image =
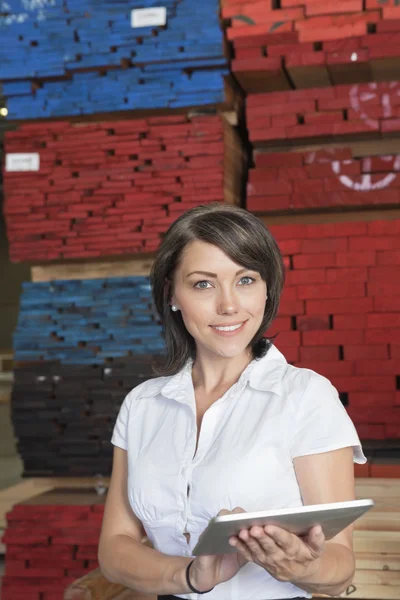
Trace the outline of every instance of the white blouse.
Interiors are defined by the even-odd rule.
[[[245,369],[236,383],[205,412],[202,422],[197,451],[195,455],[197,427],[195,398],[191,373],[193,361],[189,361],[177,375],[149,380],[134,388],[126,397],[121,407],[112,436],[112,443],[128,452],[128,497],[133,511],[141,521],[154,548],[168,555],[191,557],[193,549],[209,520],[222,509],[232,510],[238,505],[247,512],[299,506],[303,504],[293,465],[294,457],[326,452],[349,446],[353,446],[354,462],[362,464],[366,462],[356,430],[340,400],[337,391],[327,379],[311,370],[290,366],[276,347],[272,346],[263,358],[253,360]],[[310,594],[290,583],[278,581],[259,565],[249,562],[232,579],[215,587],[206,597],[212,600],[260,600],[297,597],[312,598]],[[197,600],[200,595],[191,593],[179,597]],[[185,530],[191,535],[189,545],[184,535]]]

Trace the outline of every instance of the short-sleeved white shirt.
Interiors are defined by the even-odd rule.
[[[327,379],[311,370],[290,366],[274,345],[263,358],[253,360],[245,369],[236,383],[206,411],[203,417],[197,451],[194,459],[197,431],[195,398],[191,373],[193,361],[189,360],[183,369],[174,376],[156,378],[140,384],[127,395],[120,410],[112,437],[112,443],[128,452],[128,498],[133,511],[141,521],[154,548],[165,554],[190,557],[200,535],[210,521],[222,508],[232,510],[239,505],[247,512],[300,506],[303,504],[293,465],[294,457],[326,452],[349,446],[353,447],[354,461],[362,464],[366,462],[356,430],[340,400],[337,391]],[[278,581],[259,565],[249,562],[232,579],[215,587],[206,597],[212,600],[265,600],[300,596],[311,598],[310,594],[290,583]],[[201,597],[193,593],[180,596],[193,600]],[[185,530],[190,534],[189,546],[184,535]]]

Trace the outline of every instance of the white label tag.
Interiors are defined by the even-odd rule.
[[[166,25],[167,21],[167,11],[166,7],[152,7],[154,8],[133,9],[131,12],[131,26],[134,28],[145,27],[158,26],[162,26]]]
[[[40,165],[40,157],[38,153],[7,153],[6,156],[6,162],[5,169],[7,172],[30,171],[39,171]]]

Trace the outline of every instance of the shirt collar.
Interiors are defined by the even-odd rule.
[[[273,345],[271,345],[266,355],[260,359],[254,359],[249,366],[253,364],[254,366],[250,373],[249,380],[249,385],[254,389],[261,391],[272,392],[280,396],[283,396],[283,390],[282,381],[287,368],[287,361],[281,352]]]
[[[244,386],[248,383],[255,390],[271,392],[283,396],[282,380],[287,367],[287,362],[282,353],[272,344],[266,355],[259,359],[253,359],[244,370],[239,378],[238,383]],[[192,371],[193,359],[189,359],[181,370],[173,376],[161,378],[157,381],[156,387],[150,385],[144,396],[151,396],[157,393],[161,393],[165,397],[187,404],[193,402],[193,384],[191,375]]]

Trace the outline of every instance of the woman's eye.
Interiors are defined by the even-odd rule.
[[[198,282],[194,285],[195,288],[200,289],[209,289],[208,286],[212,285],[207,280],[203,280]],[[245,281],[244,285],[249,285],[255,281],[255,279],[251,277],[247,276],[241,278],[240,282],[243,282],[244,279]]]
[[[209,284],[209,282],[205,280],[201,281],[200,281],[195,284],[194,287],[200,289],[208,289],[207,287],[200,285],[203,284]]]
[[[247,276],[242,278],[241,277],[241,281],[246,280],[251,283],[255,281],[255,279],[251,277]],[[245,284],[248,285],[249,285],[249,283]]]

